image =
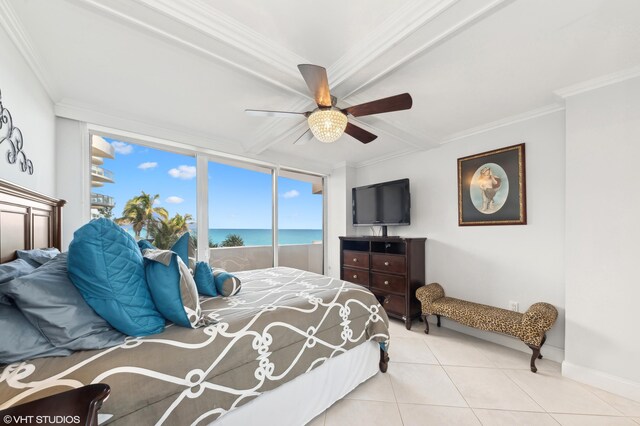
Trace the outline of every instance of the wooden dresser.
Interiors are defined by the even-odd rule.
[[[415,296],[416,289],[425,284],[425,238],[379,237],[339,237],[341,244],[340,254],[341,274],[341,279],[367,287],[379,299],[389,316],[404,320],[406,328],[410,330],[412,319],[420,317],[421,310],[420,305]]]

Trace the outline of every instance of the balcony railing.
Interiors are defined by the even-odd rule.
[[[115,205],[115,201],[113,197],[101,194],[95,193],[91,193],[91,206],[94,207],[114,207]]]
[[[114,175],[112,171],[103,168],[95,165],[92,165],[91,169],[92,177],[93,178],[102,181],[108,181],[113,182],[114,180]]]
[[[237,247],[231,247],[211,248],[209,262],[212,266],[222,268],[230,272],[245,270],[268,268],[273,266],[273,246],[239,246]],[[323,273],[323,244],[307,244],[283,245],[279,246],[278,258],[280,266],[286,266],[321,274]]]

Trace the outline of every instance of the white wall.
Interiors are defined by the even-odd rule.
[[[52,102],[38,80],[4,31],[0,28],[0,89],[2,96],[2,104],[11,113],[14,126],[19,128],[22,132],[24,142],[23,149],[29,159],[33,162],[34,170],[33,176],[21,171],[19,164],[8,164],[6,154],[9,149],[9,142],[5,141],[0,146],[0,178],[50,196],[56,196],[55,189],[55,134],[55,120]],[[5,127],[0,131],[0,135],[4,135]]]
[[[90,190],[90,165],[89,134],[85,123],[63,118],[56,118],[56,137],[57,149],[55,155],[55,161],[58,166],[56,172],[56,192],[59,198],[65,199],[67,203],[64,209],[63,222],[63,248],[67,248],[73,237],[73,232],[81,226],[90,220],[89,194]]]
[[[332,277],[340,278],[339,252],[340,248],[339,236],[354,235],[355,233],[352,225],[351,208],[351,188],[355,186],[355,169],[349,166],[342,166],[337,168],[327,177],[325,186],[327,201],[327,228],[326,232],[327,238],[326,245],[325,274]]]
[[[638,181],[638,160],[640,156],[640,77],[568,98],[566,140],[567,144],[566,249],[566,360],[563,366],[564,375],[640,400],[640,338],[638,310],[640,295],[640,280],[637,267],[640,241]]]
[[[389,235],[427,237],[426,282],[440,282],[448,295],[508,309],[509,300],[519,302],[521,312],[537,301],[549,302],[558,308],[561,316],[549,334],[543,353],[549,358],[561,360],[564,343],[564,199],[565,128],[564,112],[559,112],[507,126],[444,145],[437,149],[402,157],[357,169],[357,185],[363,185],[406,177],[410,178],[412,205],[410,226],[389,228]],[[457,158],[515,144],[525,142],[526,157],[528,226],[477,226],[459,227],[457,213]],[[494,334],[484,333],[446,321],[445,325],[523,350],[529,349],[521,342]],[[368,233],[369,228],[359,228]]]

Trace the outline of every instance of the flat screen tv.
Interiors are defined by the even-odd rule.
[[[387,225],[410,225],[410,189],[409,178],[399,180],[358,187],[352,189],[352,213],[354,226],[367,226],[378,225],[383,227],[383,236],[387,236]]]

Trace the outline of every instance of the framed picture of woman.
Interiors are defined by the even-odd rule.
[[[525,147],[524,143],[469,156],[458,159],[458,216],[459,226],[480,225],[526,225]]]

